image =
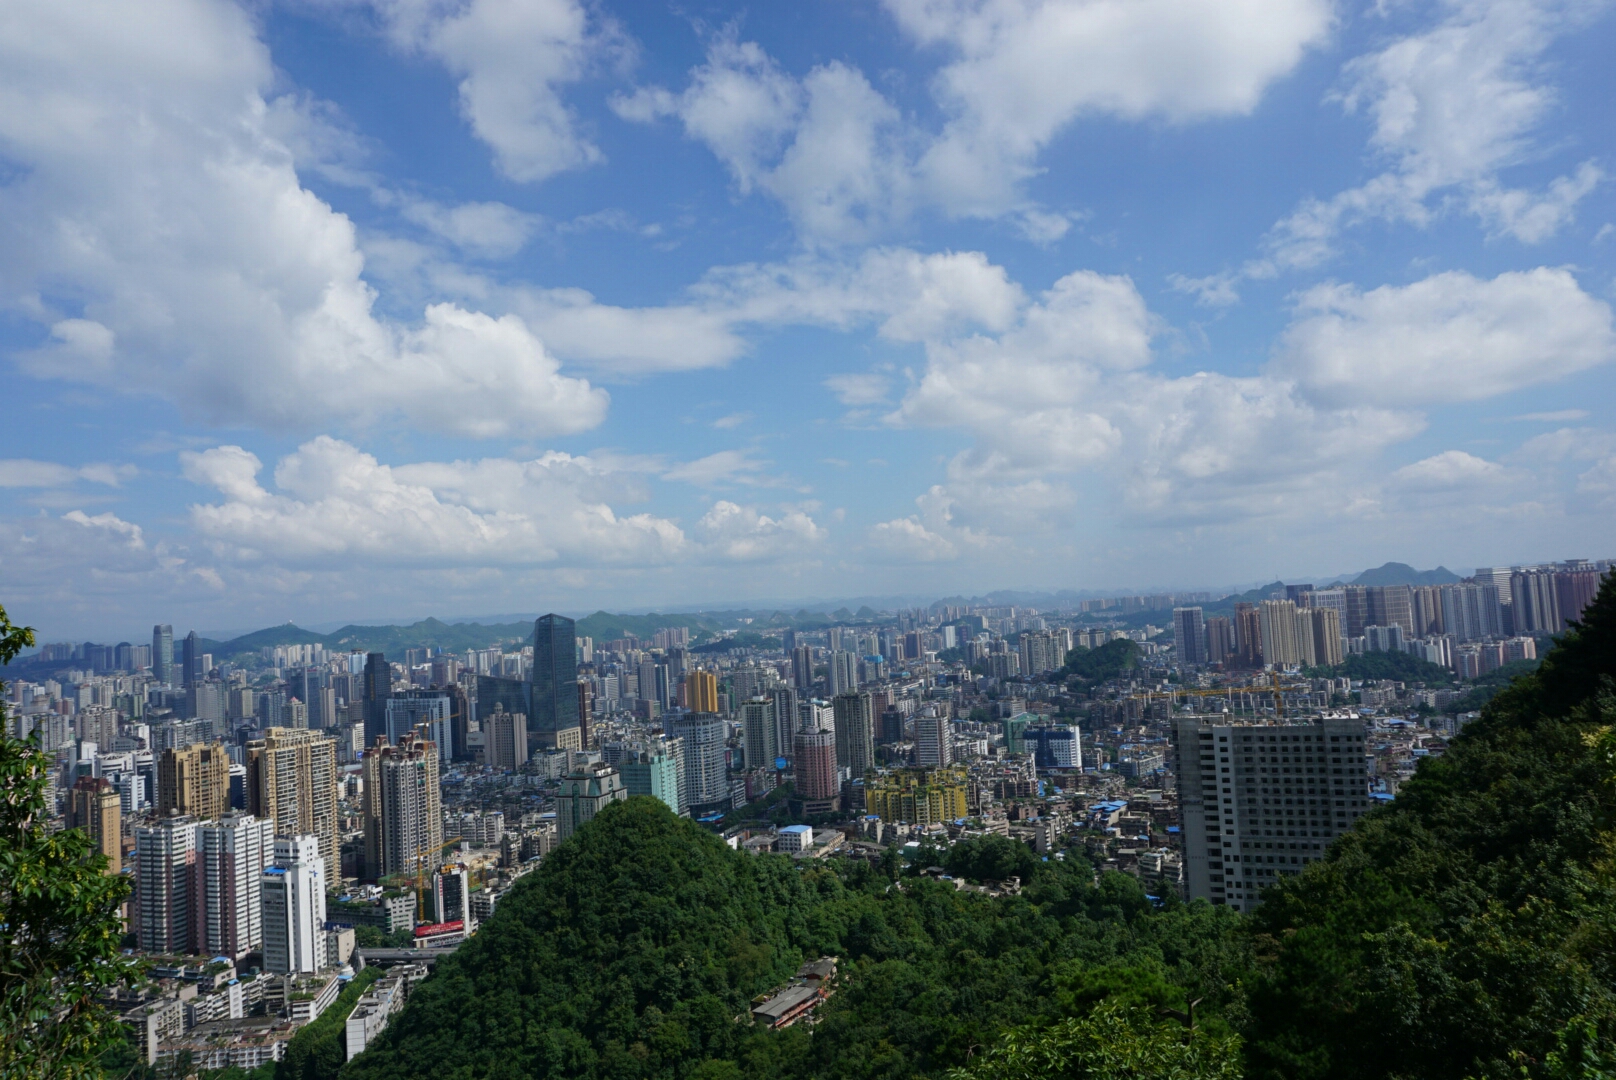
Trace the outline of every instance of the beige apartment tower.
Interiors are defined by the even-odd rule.
[[[250,813],[271,822],[276,837],[311,835],[317,837],[327,883],[341,882],[337,793],[337,753],[335,740],[314,730],[274,727],[267,729],[263,739],[250,742],[247,747],[247,784]]]

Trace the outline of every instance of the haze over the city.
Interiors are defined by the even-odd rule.
[[[0,14],[0,324],[8,403],[0,456],[0,597],[17,622],[80,638],[163,622],[202,629],[556,610],[661,610],[815,597],[978,595],[993,590],[1224,590],[1401,562],[1458,569],[1607,556],[1616,525],[1615,135],[1611,5],[1524,0],[1424,3],[861,0],[752,6],[660,3],[160,0],[139,5],[13,1]]]

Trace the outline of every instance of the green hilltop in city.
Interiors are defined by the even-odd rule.
[[[1439,1080],[1616,1077],[1616,571],[1575,566],[1514,573],[1514,591],[1472,581],[1285,587],[1239,597],[1120,598],[1053,610],[953,605],[754,630],[729,615],[698,627],[546,617],[461,646],[409,644],[405,659],[347,651],[362,635],[261,632],[211,655],[158,626],[149,661],[130,675],[50,645],[24,657],[31,633],[5,623],[9,680],[0,841],[2,1077],[103,1076],[145,1080],[745,1080],[937,1077],[952,1080]],[[1483,598],[1530,602],[1535,590],[1557,598],[1558,632],[1534,634],[1518,609],[1510,639],[1448,646],[1490,659],[1479,673],[1369,642],[1387,626]],[[1285,656],[1321,626],[1345,636]]]

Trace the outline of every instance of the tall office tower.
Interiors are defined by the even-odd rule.
[[[465,929],[469,931],[474,920],[470,904],[469,869],[462,864],[440,866],[431,877],[432,921],[439,924],[459,921],[465,924]]]
[[[86,831],[98,851],[107,858],[106,874],[119,875],[122,869],[121,824],[122,799],[118,790],[109,780],[99,777],[83,776],[76,781],[70,793],[68,820],[69,827]]]
[[[571,772],[561,780],[559,790],[555,798],[558,840],[564,840],[575,834],[585,824],[596,816],[611,802],[626,800],[630,795],[616,767],[598,762]]]
[[[1261,888],[1321,857],[1333,838],[1348,830],[1368,808],[1363,720],[1348,716],[1327,716],[1307,722],[1288,724],[1233,724],[1206,716],[1177,719],[1173,728],[1187,896],[1249,912],[1259,900]]]
[[[1314,591],[1312,583],[1294,584],[1285,586],[1285,598],[1300,606],[1306,606],[1304,599],[1305,595]]]
[[[1590,606],[1597,595],[1600,585],[1600,573],[1591,569],[1576,569],[1557,572],[1555,578],[1558,613],[1561,621],[1561,629],[1565,628],[1569,623],[1580,620],[1583,612]]]
[[[464,687],[454,681],[435,687],[436,691],[447,696],[450,703],[449,730],[453,754],[448,756],[440,747],[440,760],[471,760],[469,737],[472,716],[469,697]],[[522,711],[525,720],[525,707]]]
[[[548,613],[535,621],[533,640],[534,650],[528,718],[531,744],[540,747],[581,747],[580,718],[578,714],[576,640],[574,620]],[[649,696],[642,686],[641,697]]]
[[[1511,574],[1510,589],[1514,619],[1514,634],[1521,635],[1539,633],[1558,633],[1563,625],[1553,573],[1533,569],[1526,569]]]
[[[796,733],[794,757],[795,790],[798,797],[807,802],[835,805],[840,795],[839,771],[836,754],[836,737],[834,732],[805,727]]]
[[[406,734],[424,726],[426,730],[425,738],[436,745],[442,762],[453,760],[452,701],[445,692],[437,690],[410,689],[394,695],[386,702],[386,734],[389,742],[397,746]]]
[[[1240,667],[1251,669],[1262,668],[1264,661],[1262,649],[1260,614],[1255,604],[1241,602],[1237,602],[1234,624],[1238,662]]]
[[[271,726],[261,739],[247,743],[249,812],[272,823],[275,836],[310,835],[317,837],[324,862],[324,880],[335,884],[341,881],[337,796],[337,753],[335,740],[318,732]]]
[[[782,632],[781,637],[783,654],[787,657],[791,656],[797,646],[797,632],[793,629],[787,629]]]
[[[191,952],[193,948],[195,863],[196,859],[196,821],[188,816],[169,816],[135,829],[135,865],[134,922],[139,948],[146,953],[171,955]]]
[[[487,764],[495,768],[517,770],[528,761],[526,715],[521,713],[512,713],[500,709],[482,723]]]
[[[1175,636],[1175,647],[1179,663],[1186,666],[1205,666],[1209,661],[1206,634],[1202,607],[1176,607],[1173,613]]]
[[[187,634],[182,644],[182,685],[188,686],[202,681],[205,676],[203,656],[199,635],[193,630]]]
[[[274,842],[274,864],[261,873],[264,967],[271,973],[315,973],[326,966],[324,923],[325,919],[326,884],[320,838],[313,835],[278,836]]]
[[[793,684],[800,691],[807,692],[813,688],[814,675],[813,652],[812,647],[807,645],[798,645],[791,651]]]
[[[263,945],[261,877],[274,856],[274,837],[271,823],[246,813],[230,812],[215,822],[202,823],[198,828],[199,912],[199,949],[210,955],[223,955],[238,961]]]
[[[854,653],[846,651],[834,651],[829,655],[828,675],[829,687],[832,697],[842,694],[856,691],[858,687],[858,658]]]
[[[372,745],[375,740],[386,736],[386,703],[392,692],[391,665],[387,662],[384,653],[366,653],[363,672],[363,692],[365,739],[366,745]]]
[[[1234,663],[1236,656],[1234,633],[1232,620],[1226,617],[1214,617],[1206,621],[1207,663],[1229,666]]]
[[[836,757],[839,766],[846,770],[851,779],[862,779],[875,765],[872,703],[868,694],[844,693],[833,698],[836,744]]]
[[[687,804],[692,810],[714,808],[727,803],[729,794],[724,753],[727,730],[726,722],[714,713],[691,713],[673,714],[670,733],[682,740]]]
[[[696,713],[718,713],[718,683],[716,673],[709,670],[692,670],[685,675],[686,704],[690,711]]]
[[[1343,595],[1344,618],[1343,623],[1346,638],[1363,637],[1364,626],[1373,624],[1374,620],[1371,610],[1368,586],[1346,586],[1341,591]]]
[[[773,768],[775,759],[780,753],[774,703],[772,698],[754,697],[742,703],[741,711],[745,767],[750,768]]]
[[[443,845],[439,758],[435,745],[409,732],[396,747],[381,741],[366,750],[362,759],[365,857],[365,877],[378,878],[399,874],[411,875],[441,865]]]
[[[676,813],[683,813],[686,807],[681,804],[679,779],[680,771],[675,755],[660,748],[629,753],[618,765],[625,788],[630,796],[646,796],[658,799]]]
[[[793,736],[798,723],[799,709],[799,699],[797,690],[791,687],[778,686],[769,692],[774,708],[777,754],[789,760],[793,752]]]
[[[1268,667],[1279,668],[1301,666],[1311,663],[1312,645],[1311,632],[1307,633],[1305,643],[1299,629],[1299,611],[1294,603],[1288,600],[1268,600],[1261,603],[1259,610],[1260,628],[1264,662]]]
[[[1299,614],[1307,620],[1306,631],[1311,633],[1312,643],[1313,663],[1323,666],[1333,666],[1343,662],[1343,643],[1338,612],[1331,608],[1314,608]]]
[[[157,808],[160,813],[172,811],[191,815],[199,820],[212,820],[229,810],[229,758],[224,745],[216,742],[211,744],[199,743],[162,750],[156,762]]]
[[[945,710],[933,705],[922,708],[915,718],[916,739],[915,760],[917,765],[927,767],[942,767],[952,764],[951,722]]]
[[[1367,589],[1368,609],[1368,625],[1397,626],[1401,628],[1405,637],[1414,637],[1414,627],[1411,590],[1407,585],[1372,586]]]
[[[159,685],[172,686],[174,677],[174,646],[172,624],[159,624],[154,626],[152,637],[152,674]]]

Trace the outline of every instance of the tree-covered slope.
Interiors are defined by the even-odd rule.
[[[1616,720],[1616,577],[1607,577],[1595,604],[1537,670],[1500,693],[1440,758],[1427,759],[1391,806],[1367,817],[1310,871],[1269,891],[1253,922],[1261,971],[1251,984],[1248,1075],[1266,1078],[1420,1078],[1579,1075],[1570,1059],[1616,1038],[1616,878],[1611,861],[1616,804],[1612,725]]]
[[[1232,1032],[1217,1016],[1234,995],[1229,973],[1241,969],[1244,946],[1233,913],[1202,904],[1157,910],[1132,879],[1111,873],[1096,887],[1088,865],[1037,862],[1022,896],[993,898],[920,877],[894,878],[858,861],[821,862],[737,853],[651,799],[632,799],[608,809],[516,887],[490,922],[423,985],[380,1041],[346,1068],[342,1079],[489,1077],[742,1080],[934,1077],[969,1061],[1012,1029],[1089,1015],[1100,1004],[1122,1009],[1145,1028],[1176,1025],[1154,1011],[1200,997],[1216,1031]],[[821,1023],[772,1032],[751,1025],[749,999],[788,978],[803,959],[824,954],[841,958],[840,989],[820,1011]],[[1027,861],[1022,846],[996,838],[973,847],[983,873]]]

